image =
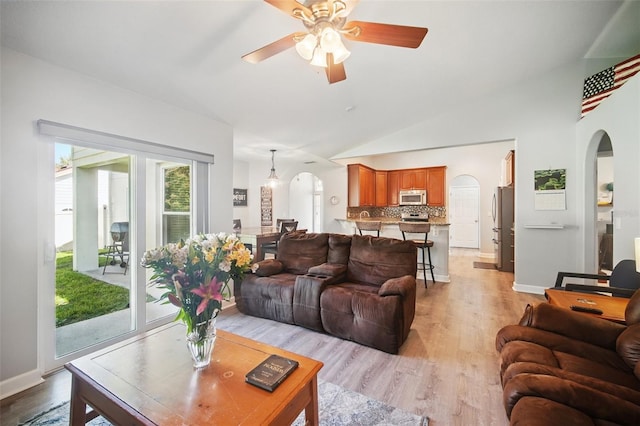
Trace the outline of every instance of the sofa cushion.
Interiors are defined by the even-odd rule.
[[[615,424],[634,425],[640,424],[640,406],[611,394],[595,390],[590,387],[554,376],[535,374],[522,374],[515,377],[506,384],[504,388],[503,400],[508,416],[513,419],[513,410],[519,403],[522,398],[529,397],[539,397],[562,404],[575,409],[592,419],[601,419]],[[580,424],[604,424],[599,422],[577,423]],[[566,424],[553,421],[552,425],[562,425]]]
[[[351,242],[352,237],[348,235],[336,234],[330,234],[328,238],[329,247],[327,259],[327,263],[338,264],[342,264],[346,265],[348,262],[350,254]]]
[[[496,340],[496,348],[501,352],[504,346],[510,342],[515,342],[532,343],[548,349],[555,352],[563,352],[611,366],[611,367],[629,372],[629,368],[613,349],[607,349],[592,343],[589,343],[545,330],[517,325],[509,325],[504,327],[497,333]]]
[[[294,324],[293,313],[293,303],[295,282],[297,277],[295,274],[282,273],[267,277],[260,277],[254,274],[246,275],[243,279],[240,286],[234,287],[240,291],[240,297],[236,297],[236,302],[239,310],[244,313],[285,323]]]
[[[404,324],[403,307],[399,297],[382,297],[377,294],[379,287],[370,285],[355,283],[343,283],[327,286],[320,296],[321,316],[323,328],[330,334],[382,350],[389,353],[397,353],[406,336],[404,336]]]
[[[597,360],[551,349],[535,343],[523,341],[513,341],[505,344],[500,353],[501,375],[504,381],[504,373],[509,366],[515,363],[523,362],[534,363],[550,367],[562,369],[566,371],[606,381],[640,391],[640,385],[630,369],[620,361],[612,350],[607,361],[602,354],[598,354],[599,359]],[[618,363],[618,367],[613,365]]]
[[[543,397],[529,396],[521,397],[511,412],[511,420],[510,424],[513,426],[547,426],[551,425],[578,426],[591,425],[595,424],[591,418],[577,409],[568,406],[548,399]]]
[[[637,323],[629,327],[617,338],[616,350],[618,354],[627,364],[631,369],[635,369],[640,359],[640,324]]]
[[[328,249],[328,234],[306,233],[290,233],[282,236],[278,246],[278,250],[277,259],[283,263],[285,272],[300,275],[306,274],[309,268],[326,262]]]
[[[347,281],[371,284],[380,287],[387,279],[409,275],[415,277],[417,269],[417,249],[412,242],[388,238],[353,235],[347,273]]]

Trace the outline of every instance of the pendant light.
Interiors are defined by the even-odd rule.
[[[273,188],[273,187],[277,186],[279,179],[277,175],[276,175],[274,163],[274,157],[276,150],[274,149],[270,149],[271,155],[271,162],[272,164],[269,176],[268,175],[267,181],[268,185]]]

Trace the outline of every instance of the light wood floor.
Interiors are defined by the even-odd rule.
[[[454,249],[450,261],[451,282],[431,284],[425,289],[421,279],[418,283],[417,312],[410,334],[399,355],[392,355],[299,327],[247,316],[236,312],[225,312],[217,322],[219,328],[311,357],[325,363],[318,376],[322,379],[414,413],[427,416],[431,419],[430,425],[508,425],[502,402],[502,394],[498,373],[498,357],[494,344],[495,333],[504,325],[517,322],[526,304],[544,301],[542,296],[513,292],[513,274],[473,268],[476,250]],[[46,378],[45,383],[2,401],[0,419],[1,425],[15,425],[50,407],[70,398],[70,374],[62,370]]]

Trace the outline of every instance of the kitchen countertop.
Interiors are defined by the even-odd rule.
[[[381,217],[371,217],[355,218],[337,219],[340,220],[344,220],[350,222],[363,221],[380,221],[382,225],[396,225],[403,221],[398,217],[390,217],[385,216]],[[445,218],[439,217],[432,217],[427,221],[433,226],[446,226],[450,225]]]

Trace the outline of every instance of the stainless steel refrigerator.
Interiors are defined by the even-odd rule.
[[[493,197],[492,205],[493,227],[493,237],[495,261],[496,269],[501,271],[514,272],[514,235],[513,231],[514,221],[514,189],[511,187],[497,187]]]

